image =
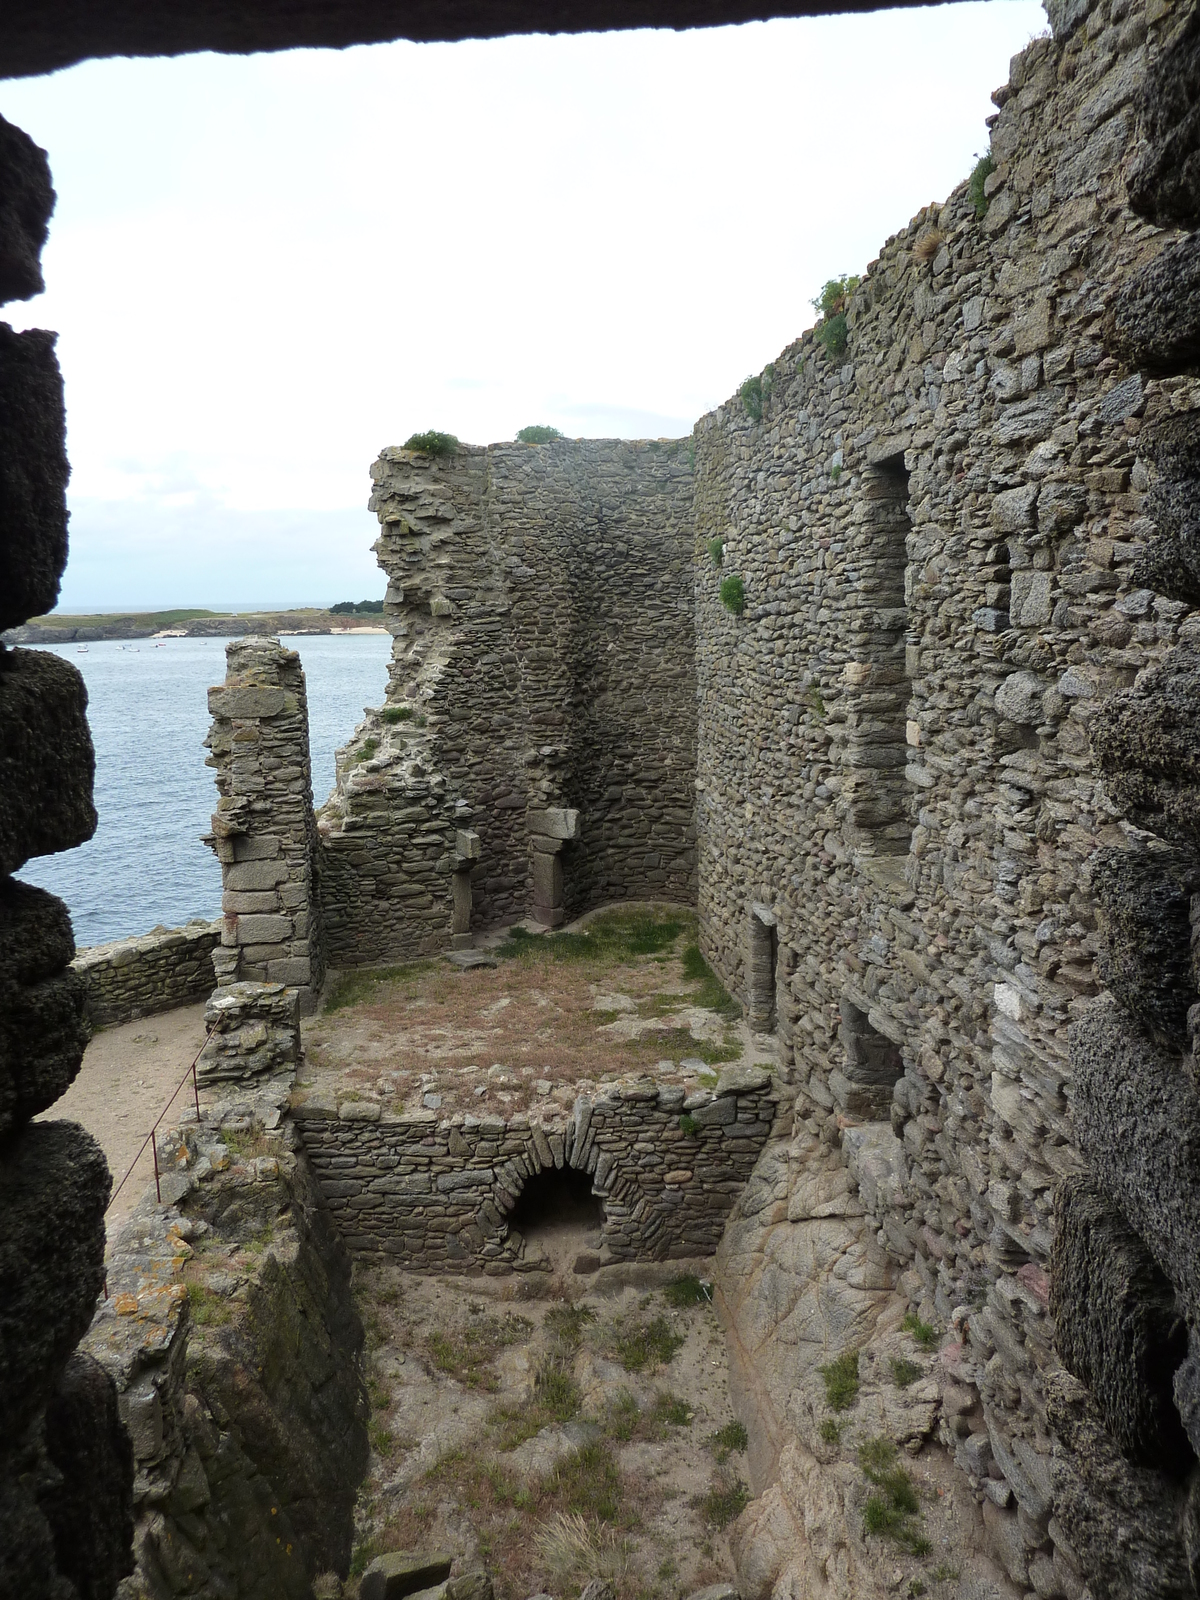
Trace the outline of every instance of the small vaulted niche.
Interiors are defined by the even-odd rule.
[[[842,792],[844,804],[843,836],[859,854],[870,856],[907,856],[912,835],[911,798],[905,774],[908,756],[906,725],[910,688],[906,665],[908,613],[906,595],[909,478],[901,455],[864,470],[857,533],[852,553],[858,576],[856,627],[851,637],[851,658],[844,671],[846,713]]]
[[[601,1197],[594,1193],[591,1174],[569,1166],[561,1168],[549,1166],[531,1175],[526,1181],[508,1218],[509,1227],[516,1230],[528,1241],[535,1241],[566,1230],[600,1230],[604,1219]]]
[[[843,995],[840,1004],[841,1023],[838,1036],[844,1050],[844,1066],[830,1074],[830,1089],[840,1110],[850,1115],[870,1120],[888,1120],[890,1113],[893,1089],[904,1073],[904,1063],[899,1046],[873,1025],[867,1012],[848,996]]]

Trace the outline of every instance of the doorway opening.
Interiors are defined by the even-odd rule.
[[[545,1256],[549,1264],[557,1268],[566,1267],[581,1253],[600,1251],[604,1213],[601,1198],[593,1192],[591,1176],[587,1172],[572,1168],[548,1167],[532,1175],[526,1182],[508,1218],[510,1233],[516,1232],[526,1243],[526,1255]]]

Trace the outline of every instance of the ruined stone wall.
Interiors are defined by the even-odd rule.
[[[145,935],[78,950],[70,966],[84,980],[87,1018],[94,1025],[112,1025],[185,1005],[208,997],[213,985],[212,951],[220,944],[222,924],[199,919],[177,929],[158,928]]]
[[[87,1037],[84,981],[70,966],[75,949],[69,913],[62,901],[13,877],[30,858],[76,847],[96,830],[92,793],[94,762],[82,678],[72,666],[47,653],[0,647],[0,1217],[0,1592],[41,1600],[68,1600],[80,1593],[106,1600],[129,1565],[131,1465],[110,1379],[75,1348],[87,1328],[102,1281],[110,1174],[97,1142],[76,1124],[31,1120],[54,1104],[78,1074]],[[67,555],[65,416],[53,333],[0,328],[0,631],[53,608]],[[31,298],[43,290],[40,259],[55,198],[45,155],[26,135],[0,118],[0,303]]]
[[[1103,0],[1052,11],[1058,32],[1019,54],[997,101],[983,216],[962,187],[889,240],[849,302],[846,349],[832,357],[810,332],[764,372],[761,422],[736,397],[696,425],[695,535],[699,719],[698,828],[702,946],[720,973],[761,1014],[764,959],[786,1068],[799,1086],[797,1147],[838,1149],[873,1212],[878,1244],[930,1318],[957,1338],[945,1371],[982,1405],[981,1422],[961,1402],[960,1462],[989,1504],[989,1534],[1019,1586],[1037,1561],[1052,1594],[1175,1594],[1182,1539],[1169,1469],[1156,1490],[1173,1531],[1148,1516],[1122,1547],[1115,1507],[1124,1489],[1058,1489],[1054,1463],[1098,1448],[1086,1425],[1046,1402],[1058,1365],[1049,1271],[1059,1185],[1083,1167],[1067,1030],[1099,992],[1101,939],[1089,876],[1098,849],[1134,847],[1088,741],[1106,697],[1137,683],[1176,646],[1200,646],[1199,589],[1162,581],[1145,554],[1152,461],[1140,445],[1197,404],[1195,381],[1123,357],[1107,323],[1118,287],[1135,282],[1173,239],[1131,209],[1126,181],[1144,156],[1146,75],[1181,21],[1171,6]],[[745,581],[744,615],[722,608],[717,585],[729,573]],[[1196,774],[1184,733],[1155,758]],[[1186,690],[1166,687],[1171,727],[1187,721]],[[1176,863],[1173,904],[1186,903],[1189,881]],[[712,539],[725,542],[719,571],[707,551]],[[1130,1588],[1137,1563],[1158,1575]]]
[[[387,449],[372,470],[382,533],[376,548],[389,582],[385,612],[395,640],[386,705],[369,716],[339,758],[337,792],[320,814],[322,903],[330,963],[348,965],[439,948],[449,935],[533,912],[551,924],[600,902],[630,898],[691,899],[696,889],[692,814],[695,736],[690,540],[691,473],[686,449],[677,442],[562,441],[543,446],[462,447],[450,458]]]
[[[772,1128],[778,1096],[767,1072],[735,1067],[724,1071],[714,1094],[703,1090],[687,1098],[683,1089],[646,1082],[622,1084],[577,1100],[570,1120],[560,1123],[491,1116],[439,1119],[435,1111],[388,1117],[373,1102],[326,1103],[314,1095],[291,1108],[327,1204],[352,1254],[385,1253],[420,1269],[461,1270],[475,1266],[495,1275],[540,1264],[507,1219],[529,1178],[546,1169],[567,1167],[589,1174],[603,1210],[602,1260],[675,1259],[710,1254]]]
[[[207,741],[219,796],[208,841],[221,861],[224,919],[220,945],[213,960],[219,987],[246,981],[281,983],[298,988],[302,1010],[312,1010],[325,975],[318,889],[305,679],[298,655],[272,639],[253,637],[228,644],[226,682],[209,690],[209,709],[214,718]]]

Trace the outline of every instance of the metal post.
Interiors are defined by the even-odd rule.
[[[197,1123],[200,1121],[200,1110],[198,1096],[198,1089],[196,1067],[195,1059],[192,1064],[191,1073],[193,1080],[193,1085]]]
[[[159,1168],[157,1158],[157,1143],[154,1129],[152,1129],[150,1136],[154,1160],[154,1169],[156,1188],[156,1195],[158,1203],[161,1204],[161,1192]]]

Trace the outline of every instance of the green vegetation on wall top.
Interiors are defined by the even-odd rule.
[[[548,425],[530,425],[519,430],[516,435],[517,441],[529,445],[539,445],[565,437],[558,429]]]
[[[452,434],[431,430],[420,433],[413,433],[405,443],[404,448],[437,457],[454,455],[459,447],[459,440]]]
[[[774,373],[773,364],[768,364],[760,375],[753,375],[747,378],[740,387],[739,394],[746,412],[754,422],[761,422],[764,406],[771,390]]]
[[[846,312],[850,299],[862,280],[858,276],[843,275],[826,281],[819,295],[810,302],[821,318],[815,329],[815,336],[831,360],[840,358],[846,351],[848,339],[848,328]]]
[[[986,179],[995,171],[995,162],[989,152],[977,160],[968,180],[968,196],[975,210],[977,219],[982,220],[986,213],[990,202],[985,192]]]
[[[720,585],[719,595],[722,603],[729,611],[736,615],[741,615],[745,609],[745,588],[743,579],[739,576],[732,575],[723,579]]]

